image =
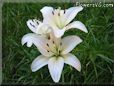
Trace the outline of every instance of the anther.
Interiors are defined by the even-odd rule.
[[[39,23],[37,19],[35,19],[31,20],[39,25]]]
[[[62,42],[60,42],[60,45],[62,45]]]
[[[53,16],[54,15],[54,11],[52,11]]]
[[[60,16],[60,13],[58,13],[58,16]]]
[[[48,36],[48,39],[50,39],[50,36]]]
[[[48,48],[49,46],[49,44],[47,43]]]
[[[67,10],[64,10],[64,15],[66,11]]]
[[[49,52],[48,49],[47,52]]]
[[[30,25],[34,27],[35,29],[35,26],[30,23]]]
[[[54,45],[54,40],[53,43]]]
[[[59,49],[59,54],[61,52]]]
[[[37,21],[36,22],[39,26],[39,22]]]

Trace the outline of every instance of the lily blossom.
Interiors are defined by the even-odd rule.
[[[54,82],[59,82],[61,75],[64,65],[64,63],[70,65],[79,71],[81,71],[81,64],[77,57],[74,55],[70,53],[76,46],[82,42],[82,41],[79,37],[74,35],[65,37],[61,39],[62,38],[57,38],[52,34],[50,34],[50,38],[48,39],[42,36],[36,35],[38,34],[30,33],[26,35],[22,38],[22,44],[23,46],[26,42],[28,47],[30,47],[33,43],[36,46],[42,55],[38,56],[32,63],[31,66],[31,70],[34,72],[38,70],[46,65],[48,65],[48,68],[51,76]]]
[[[36,19],[30,19],[27,21],[27,25],[31,31],[37,34],[41,35],[45,35],[51,32],[51,28],[47,25],[40,21]]]
[[[71,29],[72,28],[76,28],[81,30],[87,33],[88,32],[85,26],[82,22],[78,21],[75,21],[71,23],[70,22],[74,19],[78,12],[82,11],[83,9],[83,7],[82,6],[72,7],[68,9],[62,10],[61,8],[55,9],[52,7],[46,6],[44,7],[40,10],[42,13],[44,19],[43,22],[49,25],[50,26],[51,26],[55,36],[58,38],[62,36],[63,36],[64,32],[67,30]]]

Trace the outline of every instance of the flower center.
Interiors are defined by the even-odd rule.
[[[65,25],[65,17],[64,19],[65,14],[65,10],[61,10],[60,6],[59,8],[52,11],[52,13],[54,17],[54,21],[56,25],[59,29],[62,29]]]
[[[61,52],[62,48],[61,50],[62,43],[60,42],[58,46],[57,45],[52,39],[51,42],[52,43],[47,43],[46,45],[48,48],[47,52],[52,52],[53,54],[53,56],[57,57],[61,56]]]

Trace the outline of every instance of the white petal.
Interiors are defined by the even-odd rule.
[[[79,71],[81,71],[81,64],[77,57],[70,53],[69,53],[65,55],[64,54],[64,59],[65,63],[70,65]]]
[[[40,10],[44,18],[45,17],[49,17],[50,15],[51,13],[52,15],[53,8],[48,6],[46,6],[44,7]]]
[[[31,70],[34,72],[38,70],[44,66],[48,64],[49,57],[46,57],[42,55],[41,55],[36,58],[34,60],[31,65]]]
[[[36,30],[38,25],[35,21],[34,23],[34,18],[33,20],[31,19],[27,21],[27,25],[32,32],[36,33]]]
[[[64,65],[64,59],[61,57],[54,57],[50,58],[50,59],[48,63],[48,65],[49,71],[54,82],[59,82],[61,75]]]
[[[51,7],[46,6],[44,7],[40,10],[42,14],[44,19],[43,18],[43,22],[50,25],[51,26],[57,27],[56,26],[54,22],[54,18],[52,12],[54,9]]]
[[[49,51],[47,46],[48,40],[46,38],[33,33],[29,33],[29,34],[24,35],[22,39],[22,44],[23,46],[26,42],[27,44],[28,45],[26,46],[31,47],[32,43],[33,44],[38,48],[42,55],[47,56],[52,56],[53,54],[53,53]]]
[[[78,44],[82,42],[83,41],[79,38],[81,37],[76,36],[68,36],[62,39],[62,54],[66,54],[73,50]]]
[[[38,48],[41,54],[45,56],[49,56],[47,57],[54,55],[54,53],[49,50],[44,47],[46,46],[44,46],[40,44],[39,43],[39,47]]]
[[[84,9],[83,8],[82,6],[78,6],[76,7],[72,7],[66,10],[65,17],[66,15],[66,23],[65,24],[67,25],[69,23],[74,19],[78,12],[79,12]]]
[[[35,33],[40,34],[40,35],[49,33],[51,29],[50,28],[49,26],[43,23],[36,19],[32,19],[27,21],[27,25],[29,28],[29,29]]]
[[[53,30],[55,37],[59,38],[63,36],[66,29],[64,27],[63,29],[53,28]]]
[[[83,23],[79,21],[75,21],[66,26],[67,30],[72,28],[76,28],[83,31],[87,33],[88,32],[87,29]]]
[[[51,41],[55,41],[53,42],[55,43],[57,47],[59,47],[61,40],[61,38],[59,38],[55,37],[54,33],[51,33],[50,36]]]
[[[42,35],[46,35],[46,34],[51,32],[51,28],[47,25],[43,23],[39,24],[39,26],[37,28],[36,33]]]
[[[23,36],[21,42],[23,46],[26,42],[27,43],[27,47],[31,47],[33,45],[31,44],[36,44],[37,40],[39,37],[39,36],[33,33],[29,33]]]

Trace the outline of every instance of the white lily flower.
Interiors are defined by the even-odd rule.
[[[37,34],[41,35],[45,35],[51,32],[51,30],[49,26],[40,21],[36,19],[30,19],[27,21],[27,25],[31,31]]]
[[[70,22],[74,19],[78,12],[79,12],[84,8],[82,6],[72,7],[68,9],[62,10],[60,9],[62,8],[55,9],[51,7],[46,6],[44,7],[40,10],[42,13],[44,20],[43,19],[44,23],[45,23],[52,27],[54,33],[57,38],[61,37],[64,33],[65,31],[71,29],[72,28],[76,28],[81,30],[87,33],[88,32],[85,26],[82,22],[78,21],[75,21],[71,23]]]
[[[39,36],[33,33],[32,33],[25,35],[22,39],[22,44],[24,45],[26,42],[29,48],[33,43],[38,48],[42,55],[38,56],[32,63],[31,66],[31,70],[34,72],[38,70],[44,66],[48,64],[48,68],[51,76],[54,82],[59,82],[61,75],[64,65],[64,63],[71,65],[73,67],[79,71],[81,71],[81,66],[80,62],[76,56],[70,53],[78,44],[82,42],[82,40],[77,36],[69,36],[62,38],[64,39],[59,38],[55,38],[53,34],[50,34],[50,39],[44,38],[46,37]]]

